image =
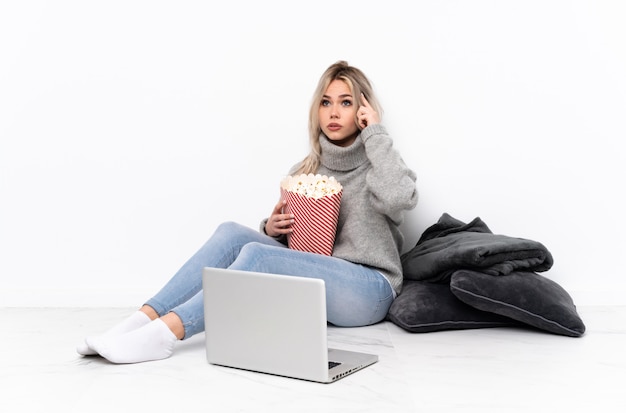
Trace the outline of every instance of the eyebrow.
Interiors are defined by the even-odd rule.
[[[352,95],[350,94],[343,94],[338,96],[340,98],[342,98],[348,97],[352,98]],[[323,98],[328,98],[330,99],[331,97],[327,95],[323,95]]]

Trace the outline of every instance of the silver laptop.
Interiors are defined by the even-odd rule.
[[[319,279],[212,268],[203,269],[203,286],[207,361],[212,364],[324,383],[331,383],[378,361],[378,355],[327,348],[327,328],[325,282]]]

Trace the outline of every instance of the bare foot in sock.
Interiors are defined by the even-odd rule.
[[[99,336],[91,336],[86,339],[76,347],[76,351],[81,355],[85,356],[98,354],[98,352],[87,344],[87,340],[96,338],[97,337],[111,337],[127,333],[128,332],[139,328],[149,323],[151,320],[143,311],[136,311],[124,320],[111,328]]]
[[[103,357],[113,363],[119,364],[134,363],[165,359],[172,355],[176,341],[178,340],[176,336],[161,319],[157,319],[140,328],[121,335],[113,336],[103,336],[86,339],[88,346],[96,351]]]

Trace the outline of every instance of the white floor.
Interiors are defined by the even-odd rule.
[[[0,348],[0,404],[9,412],[297,412],[563,412],[569,411],[626,412],[626,307],[584,307],[578,309],[588,329],[583,338],[570,338],[531,330],[507,328],[455,331],[420,334],[409,333],[388,322],[365,328],[351,329],[329,328],[330,346],[378,353],[381,359],[378,363],[332,384],[320,384],[209,365],[204,357],[204,333],[179,343],[173,356],[167,360],[130,365],[113,365],[98,357],[81,357],[75,353],[75,345],[86,335],[99,332],[131,313],[129,308],[75,309],[0,308],[1,343]]]

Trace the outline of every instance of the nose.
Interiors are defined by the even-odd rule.
[[[331,108],[330,114],[331,118],[339,118],[339,114],[338,107],[337,105],[332,105]]]

